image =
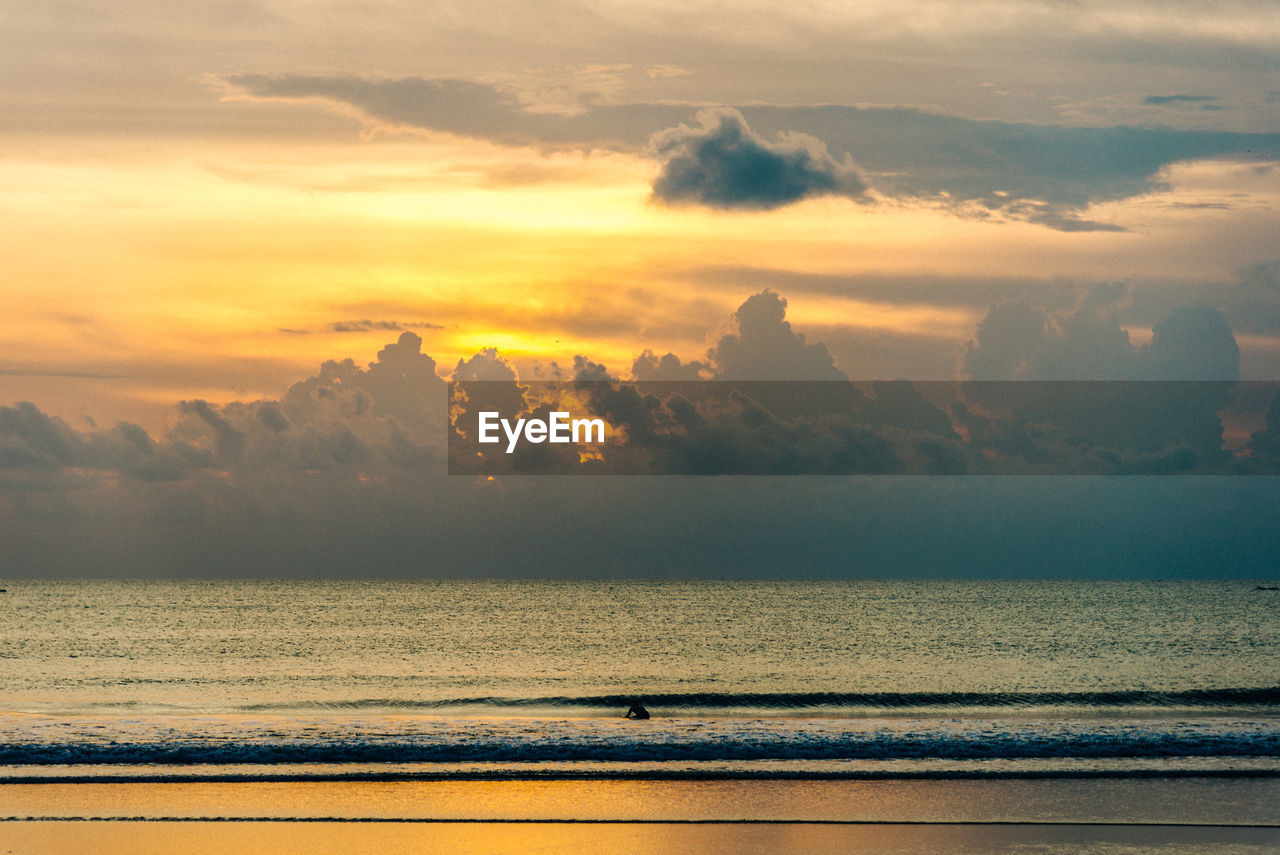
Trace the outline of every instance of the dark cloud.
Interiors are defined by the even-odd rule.
[[[445,383],[437,374],[435,361],[420,351],[422,339],[414,332],[403,332],[396,343],[388,345],[379,352],[376,361],[361,369],[350,359],[324,362],[318,375],[293,385],[279,403],[283,415],[296,424],[332,423],[365,416],[393,417],[402,425],[429,434],[443,416],[445,404]]]
[[[1221,313],[1208,305],[1201,303],[1178,309],[1162,322],[1154,326],[1152,342],[1139,352],[1139,374],[1144,380],[1187,380],[1234,381],[1239,379],[1239,349],[1231,329]]]
[[[479,445],[461,417],[450,444],[450,473],[457,475],[562,474],[722,475],[977,474],[987,475],[1274,474],[1280,470],[1280,458],[1262,453],[1274,445],[1273,428],[1253,434],[1253,457],[1224,446],[1223,412],[1244,423],[1256,422],[1276,383],[1238,385],[1229,381],[924,382],[920,381],[831,382],[574,380],[521,385],[528,397],[499,412],[508,421],[546,417],[551,411],[586,412],[606,422],[605,439],[580,458],[577,448],[518,445],[513,449]],[[483,386],[507,387],[501,383],[463,383],[466,395],[497,401]]]
[[[1206,95],[1174,94],[1172,95],[1149,95],[1144,98],[1144,103],[1152,105],[1162,105],[1166,104],[1212,102],[1217,101],[1217,96]]]
[[[317,375],[293,385],[282,399],[218,405],[201,399],[178,403],[173,423],[163,436],[154,437],[137,425],[124,422],[109,430],[82,432],[26,403],[0,409],[0,470],[49,473],[63,469],[110,473],[149,482],[187,480],[207,471],[219,471],[234,479],[272,474],[286,480],[302,472],[362,466],[373,470],[444,463],[446,384],[436,373],[436,362],[420,352],[421,339],[410,331],[378,352],[377,360],[363,370],[351,360],[325,362]]]
[[[73,466],[79,461],[82,443],[79,434],[61,420],[46,415],[29,402],[21,402],[15,407],[0,407],[0,467],[11,469],[52,469],[62,466]]]
[[[516,381],[517,374],[513,366],[499,354],[497,348],[485,348],[466,360],[459,360],[453,372],[453,380],[458,381]]]
[[[633,361],[632,376],[639,381],[688,381],[701,379],[710,372],[710,365],[696,361],[682,363],[679,357],[672,353],[668,353],[659,358],[650,350],[646,349]]]
[[[1147,383],[1149,398],[1122,389],[1096,406],[1052,383],[1017,412],[980,391],[957,403],[955,384],[730,383],[739,393],[717,400],[654,391],[659,382],[623,383],[585,356],[575,360],[574,374],[603,385],[575,392],[624,428],[635,460],[657,459],[671,471],[881,473],[878,479],[507,478],[495,483],[445,475],[447,399],[443,382],[417,334],[405,332],[367,364],[330,360],[277,401],[182,403],[167,431],[156,435],[128,422],[106,429],[80,430],[28,403],[0,409],[0,562],[13,575],[411,576],[430,575],[567,576],[820,576],[1020,575],[1181,576],[1259,574],[1280,560],[1275,538],[1261,538],[1275,512],[1274,479],[1173,478],[1154,489],[1148,479],[893,478],[907,472],[1068,471],[1143,473],[1274,470],[1280,398],[1257,397],[1267,416],[1250,426],[1253,463],[1222,461],[1218,394],[1233,383]],[[1122,345],[1111,322],[1124,292],[1100,289],[1069,309],[1031,305],[991,311],[974,351],[1006,373],[1083,357],[1083,350]],[[642,353],[638,371],[725,376],[777,363],[798,377],[840,379],[825,347],[790,328],[781,296],[766,290],[746,300],[704,365]],[[1135,376],[1230,376],[1230,332],[1208,306],[1169,312],[1147,347],[1128,347]],[[454,376],[499,379],[533,412],[546,412],[552,402],[523,397],[529,387],[495,349],[458,362]],[[1103,426],[1118,430],[1123,442],[1099,443]],[[549,461],[528,457],[525,471],[544,471]],[[992,554],[993,520],[999,521],[1000,554]],[[1180,521],[1152,533],[1153,519]]]
[[[384,126],[427,130],[469,137],[489,139],[508,144],[561,148],[638,147],[656,130],[672,126],[690,114],[689,106],[629,105],[623,107],[584,104],[581,111],[571,113],[530,111],[517,94],[488,84],[459,79],[410,77],[398,78],[365,78],[350,76],[265,75],[243,74],[224,78],[232,90],[252,98],[286,102],[328,101],[349,113],[353,107],[371,123]]]
[[[978,325],[975,338],[969,345],[965,355],[964,368],[969,378],[999,380],[1024,378],[1032,369],[1032,365],[1047,348],[1050,340],[1050,327],[1049,314],[1044,310],[1030,306],[1018,299],[994,304]]]
[[[807,324],[811,337],[824,343],[838,366],[852,377],[871,379],[889,379],[906,377],[923,380],[955,379],[957,370],[957,350],[964,344],[958,337],[942,336],[926,333],[909,332],[879,327],[865,328],[851,327],[837,322],[824,325]]]
[[[1057,231],[1070,232],[1123,232],[1127,229],[1117,224],[1086,219],[1059,211],[1051,210],[1047,211],[1037,211],[1025,214],[1025,219],[1030,222],[1046,226]]]
[[[608,381],[612,379],[605,364],[593,362],[583,355],[574,355],[574,380],[578,382],[593,382]]]
[[[1278,390],[1269,402],[1266,412],[1265,427],[1251,434],[1249,448],[1254,455],[1280,460],[1280,390]]]
[[[525,394],[526,389],[517,382],[518,376],[514,367],[493,348],[485,348],[465,361],[459,360],[452,375],[457,390],[457,384],[475,384],[466,386],[470,393],[455,394],[450,403],[451,409],[457,411],[454,422],[462,426],[462,430],[472,431],[478,412],[485,411],[518,412],[524,409],[526,403]]]
[[[425,322],[408,322],[364,319],[358,320],[333,322],[329,325],[329,329],[334,332],[345,333],[359,333],[377,331],[402,331],[412,329],[443,329],[443,325]]]
[[[1276,335],[1280,334],[1280,259],[1250,266],[1240,271],[1237,282],[1224,299],[1219,297],[1224,312],[1233,330],[1240,332]]]
[[[193,415],[211,429],[215,440],[215,448],[218,458],[232,462],[238,462],[241,458],[245,441],[245,435],[234,427],[218,412],[217,408],[202,400],[181,401],[178,406],[179,413],[186,415]]]
[[[653,185],[653,198],[668,204],[698,204],[713,208],[771,210],[814,196],[837,195],[863,200],[868,185],[849,155],[837,161],[822,142],[810,136],[791,133],[771,142],[752,132],[740,112],[730,109],[699,111],[697,128],[684,125],[657,134],[650,140],[655,151],[665,164]]]
[[[619,434],[585,462],[540,448],[510,457],[463,444],[450,450],[456,473],[560,472],[673,474],[924,473],[1065,473],[1144,474],[1233,471],[1248,466],[1224,450],[1222,412],[1238,377],[1236,342],[1220,313],[1203,303],[1179,308],[1156,326],[1150,344],[1136,348],[1116,320],[1116,309],[1128,296],[1121,285],[1097,285],[1070,310],[1052,312],[1014,300],[993,306],[968,350],[969,374],[1042,382],[956,384],[898,381],[853,386],[835,367],[825,345],[809,343],[785,321],[786,300],[768,290],[748,298],[733,316],[737,329],[721,337],[706,366],[644,351],[633,365],[634,384],[614,381],[603,366],[578,356],[573,384],[517,384],[513,375],[489,386],[522,390],[502,413],[507,418],[575,406],[562,398],[567,388]],[[466,393],[498,400],[480,387]],[[687,382],[701,376],[718,382]]]
[[[1280,134],[1246,134],[1129,127],[1069,127],[971,120],[902,108],[778,107],[743,107],[742,113],[758,133],[769,134],[793,128],[822,138],[832,150],[852,152],[878,192],[891,196],[977,202],[990,211],[1016,217],[1039,216],[1048,227],[1072,226],[1082,208],[1095,201],[1124,198],[1157,189],[1160,170],[1174,162],[1213,157],[1239,157],[1251,160],[1274,160],[1280,157]],[[1053,213],[1067,219],[1054,222]]]
[[[1158,380],[1233,381],[1239,379],[1239,347],[1223,313],[1204,303],[1178,307],[1153,326],[1153,339],[1147,346],[1135,347],[1119,322],[1122,303],[1128,299],[1128,290],[1120,285],[1095,285],[1072,310],[1050,312],[1017,299],[992,305],[964,354],[964,372],[972,379],[1071,380]]]
[[[760,380],[843,380],[848,378],[835,367],[833,358],[823,343],[806,343],[805,336],[792,330],[790,323],[785,320],[786,300],[772,291],[765,290],[747,299],[735,312],[734,319],[736,329],[722,336],[708,353],[717,378]]]
[[[76,430],[57,417],[46,415],[30,402],[22,402],[12,407],[0,407],[0,484],[11,487],[20,481],[27,486],[51,486],[70,483],[83,483],[83,479],[65,477],[70,473],[118,473],[124,476],[150,482],[179,480],[211,460],[180,445],[157,442],[140,426],[123,422],[109,430],[86,432]]]
[[[969,400],[990,412],[1012,407],[1011,420],[967,425],[971,438],[1034,465],[1053,465],[1081,448],[1095,449],[1094,461],[1118,474],[1151,474],[1227,466],[1223,442],[1224,428],[1221,413],[1239,376],[1239,349],[1222,313],[1202,303],[1178,308],[1154,327],[1151,343],[1136,348],[1117,321],[1116,305],[1126,296],[1123,288],[1098,286],[1072,312],[1054,313],[1016,301],[993,305],[965,354],[965,368],[970,378],[1056,382],[987,386],[981,383],[969,386]],[[1096,471],[1087,460],[1080,462],[1085,471]]]
[[[669,151],[656,197],[727,206],[776,207],[794,193],[849,192],[870,183],[880,195],[902,199],[925,199],[971,216],[978,210],[988,215],[1029,220],[1064,231],[1117,230],[1122,226],[1079,216],[1092,202],[1127,198],[1158,189],[1161,170],[1176,162],[1223,157],[1265,162],[1280,159],[1280,134],[1195,131],[1141,127],[1070,127],[960,118],[903,107],[803,106],[752,105],[713,110],[712,128],[687,126],[694,105],[584,103],[572,114],[530,112],[516,97],[489,85],[459,80],[239,75],[225,81],[246,97],[309,103],[318,99],[358,113],[370,123],[415,128],[540,147],[644,149],[655,134],[680,149],[675,172]],[[748,159],[734,154],[759,156],[770,180],[735,178]],[[682,151],[705,137],[706,152]],[[744,139],[741,150],[732,148],[735,132]],[[862,173],[850,171],[853,155]]]

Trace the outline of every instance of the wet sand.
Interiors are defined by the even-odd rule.
[[[596,852],[608,849],[662,853],[794,852],[801,853],[855,852],[1134,853],[1249,855],[1280,851],[1280,780],[1272,778],[1216,779],[885,781],[466,781],[0,784],[0,853],[206,853],[451,852]]]
[[[1084,853],[1186,855],[1230,852],[1234,855],[1265,855],[1280,846],[1280,831],[1214,827],[1037,825],[1033,826],[919,825],[728,824],[436,823],[380,822],[376,823],[113,821],[0,823],[1,851],[31,855],[63,855],[90,851],[107,855],[142,855],[254,853],[277,855],[314,855],[324,853],[383,855],[390,852],[493,853],[594,853],[604,851],[662,853],[666,855],[737,853],[884,853],[888,855],[922,855],[926,853]]]

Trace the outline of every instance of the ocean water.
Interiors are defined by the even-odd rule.
[[[287,582],[203,581],[10,581],[0,602],[0,777],[118,780],[429,777],[883,777],[1280,776],[1280,594],[1251,582],[597,582],[431,581]],[[622,718],[633,698],[643,701],[654,717],[642,722]]]

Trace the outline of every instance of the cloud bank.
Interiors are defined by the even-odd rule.
[[[1220,395],[1233,382],[1147,383],[1147,398],[1063,396],[1061,383],[1046,384],[1052,394],[1001,399],[1001,386],[962,386],[964,401],[936,401],[928,385],[889,381],[849,387],[826,348],[790,327],[783,297],[766,289],[746,299],[701,360],[641,352],[634,376],[724,378],[785,365],[787,380],[749,384],[726,400],[656,393],[583,356],[574,361],[581,403],[622,430],[633,455],[664,455],[670,471],[878,473],[877,479],[613,479],[448,477],[446,384],[416,333],[404,332],[369,364],[330,360],[278,399],[219,405],[198,399],[179,403],[168,431],[154,435],[133,424],[81,431],[27,403],[0,408],[0,545],[5,575],[431,576],[436,575],[755,576],[938,575],[1241,575],[1273,568],[1280,546],[1255,536],[1274,507],[1274,478],[1181,478],[1155,486],[1140,480],[895,478],[895,472],[981,472],[1009,460],[1026,472],[1062,471],[1063,461],[1087,462],[1093,471],[1144,474],[1222,471],[1224,421],[1236,417]],[[1121,363],[1156,376],[1191,368],[1206,377],[1230,376],[1230,350],[1220,315],[1197,305],[1173,312],[1144,348],[1119,340],[1106,315],[1112,294],[1098,293],[1069,312],[1009,304],[995,308],[976,336],[972,359],[1007,371],[1052,370],[1095,349],[1075,344],[1112,340]],[[485,349],[454,367],[453,378],[503,386],[511,404],[543,413],[548,407],[497,350]],[[1252,465],[1280,465],[1280,395],[1253,401],[1256,418],[1242,435]],[[1060,532],[1068,524],[1090,533],[1064,551]],[[1174,533],[1150,527],[1171,512],[1188,522]],[[983,550],[997,518],[1003,547],[998,557]],[[524,471],[550,471],[545,456]]]
[[[231,98],[274,104],[321,104],[380,130],[433,132],[542,148],[604,148],[654,154],[663,163],[652,193],[658,200],[723,209],[771,210],[813,195],[836,194],[863,201],[869,189],[887,198],[945,206],[963,216],[1031,221],[1059,231],[1117,231],[1124,227],[1080,216],[1092,202],[1129,198],[1160,188],[1162,169],[1181,161],[1221,158],[1270,163],[1280,159],[1280,134],[1194,131],[1157,127],[1076,127],[967,119],[903,107],[758,105],[701,109],[690,104],[583,102],[575,112],[532,111],[515,93],[487,83],[456,79],[238,74],[219,79]],[[1152,105],[1187,103],[1170,99]]]

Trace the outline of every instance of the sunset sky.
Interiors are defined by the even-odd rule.
[[[579,355],[626,379],[643,350],[707,364],[746,299],[767,289],[783,297],[791,330],[825,346],[844,375],[864,379],[1042,376],[1054,379],[1131,379],[1127,363],[1179,309],[1200,305],[1231,328],[1241,379],[1280,379],[1280,9],[1273,2],[710,2],[241,2],[190,7],[144,0],[99,3],[0,5],[0,212],[5,304],[0,331],[0,540],[29,561],[70,535],[144,550],[160,568],[196,528],[213,543],[238,524],[208,505],[238,474],[214,458],[165,471],[54,451],[40,431],[86,449],[206,447],[294,387],[325,382],[321,363],[351,359],[359,373],[410,331],[441,377],[489,347],[525,378],[561,376]],[[483,501],[456,482],[428,500],[392,475],[333,468],[333,506],[350,501],[360,477],[385,485],[377,507],[401,509],[417,542],[399,547],[398,568],[432,541],[422,520],[456,513],[450,529],[486,527]],[[1277,508],[1280,490],[1267,480],[1190,488],[1178,512],[1221,534],[1228,519],[1253,572],[1280,548],[1249,532]],[[278,541],[329,528],[320,489],[275,523],[254,521],[245,542]],[[790,506],[796,490],[857,490],[855,485],[767,486],[744,520]],[[251,489],[275,508],[300,490],[275,446],[278,479]],[[839,522],[832,516],[793,540],[814,550],[806,566],[833,569],[821,546]],[[1025,486],[939,488],[942,492],[999,489],[1001,506],[1026,508]],[[1035,342],[1020,339],[1009,306],[1034,314]],[[83,553],[68,549],[40,566],[64,576]],[[367,380],[383,416],[408,405]],[[546,505],[536,486],[521,485],[502,501]],[[1045,504],[1021,522],[1034,529],[1057,501],[1040,485]],[[633,488],[616,512],[648,502],[653,486]],[[191,505],[179,531],[154,513]],[[1105,501],[1129,504],[1134,485],[1110,485]],[[352,522],[351,556],[372,533]],[[712,505],[701,485],[677,501]],[[285,406],[290,436],[304,417]],[[1080,484],[1061,488],[1092,507]]]

